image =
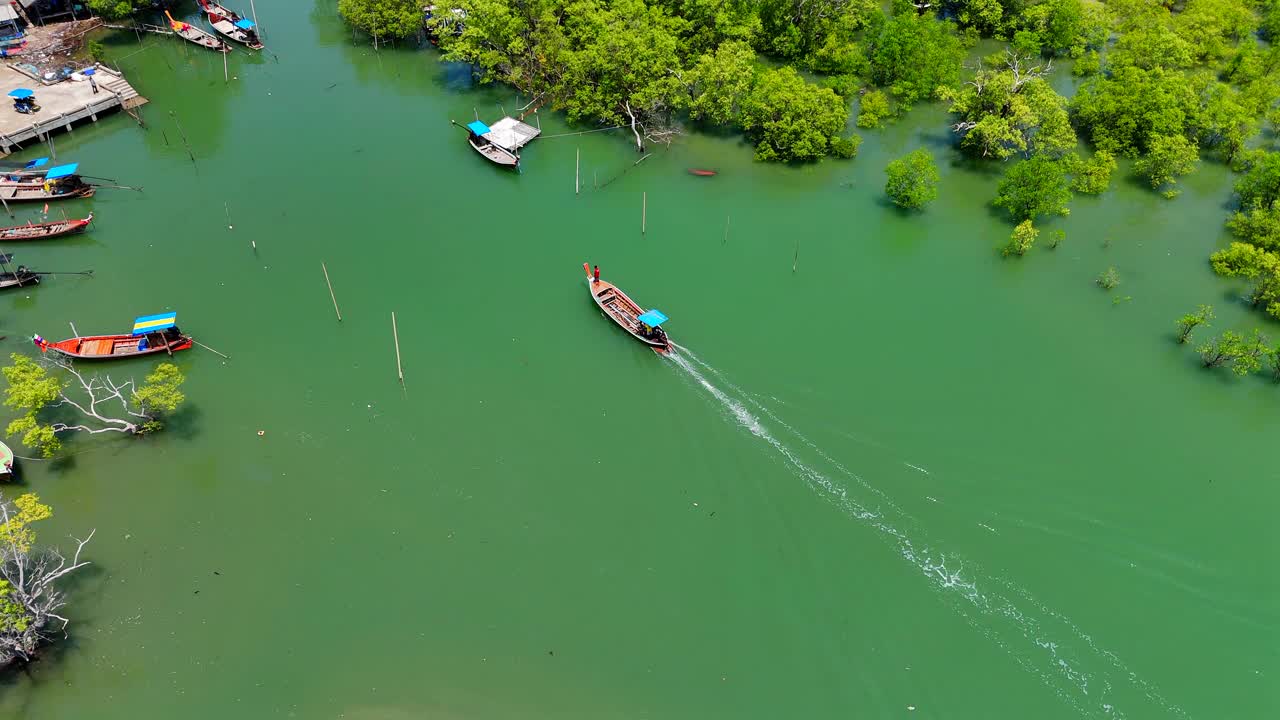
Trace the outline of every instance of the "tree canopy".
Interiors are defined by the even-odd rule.
[[[422,3],[417,0],[338,0],[338,8],[341,15],[355,27],[378,39],[403,38],[415,34],[422,26]]]
[[[920,209],[937,197],[938,171],[932,155],[925,149],[921,148],[890,162],[886,168],[886,181],[885,192],[892,201],[900,207],[908,209]]]

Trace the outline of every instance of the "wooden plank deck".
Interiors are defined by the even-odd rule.
[[[0,157],[7,155],[31,139],[43,141],[46,134],[60,130],[70,131],[73,123],[87,119],[96,122],[100,113],[122,108],[127,111],[146,103],[147,99],[139,95],[122,74],[98,64],[95,77],[99,90],[95,95],[89,82],[65,81],[49,85],[13,66],[0,67]],[[33,89],[41,112],[31,115],[17,113],[6,96],[10,91],[22,87]]]

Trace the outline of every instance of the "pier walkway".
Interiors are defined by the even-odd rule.
[[[67,80],[49,85],[11,66],[0,66],[0,156],[7,155],[30,139],[44,140],[46,134],[60,130],[71,131],[72,123],[86,119],[96,122],[100,113],[119,108],[129,111],[149,101],[139,95],[122,74],[100,64],[95,66],[94,76],[99,92],[94,92],[90,82]],[[18,88],[28,88],[36,92],[36,102],[41,108],[40,112],[29,115],[16,112],[7,96],[9,92]]]

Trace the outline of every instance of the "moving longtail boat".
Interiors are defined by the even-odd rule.
[[[25,225],[6,227],[0,228],[0,242],[11,241],[23,241],[40,240],[81,233],[89,226],[94,218],[91,212],[86,218],[70,219],[40,223],[29,223]]]
[[[83,181],[77,173],[78,164],[73,163],[49,169],[45,174],[43,180],[38,177],[16,177],[0,174],[0,194],[6,202],[34,202],[87,197],[93,196],[95,190],[94,186]]]
[[[221,35],[242,44],[254,50],[261,50],[264,46],[258,36],[254,22],[223,6],[212,0],[198,0],[200,6],[212,27]]]
[[[176,312],[160,314],[135,318],[133,332],[129,334],[76,337],[62,341],[50,342],[37,335],[32,338],[33,343],[43,352],[51,350],[62,355],[76,359],[93,360],[121,359],[166,352],[171,353],[192,348],[193,338],[180,332],[176,325]]]
[[[225,53],[231,52],[231,48],[224,42],[211,34],[193,26],[188,23],[175,20],[166,9],[165,14],[174,33],[183,39],[206,48]]]
[[[587,285],[593,299],[602,312],[635,338],[661,355],[672,351],[672,345],[661,325],[669,319],[657,309],[645,311],[618,288],[610,283],[600,280],[598,265],[594,273],[587,262],[583,266],[587,276]]]

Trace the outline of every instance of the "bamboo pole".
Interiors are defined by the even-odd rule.
[[[725,227],[724,238],[722,242],[722,246],[727,244],[727,240],[729,235],[730,221],[730,217],[727,213],[726,218],[726,223]]]
[[[325,263],[322,261],[322,268],[335,310],[338,321],[341,322],[342,318],[336,298]]]
[[[256,31],[260,36],[264,35],[261,27],[258,22],[256,14],[256,8],[254,0],[250,0],[251,7],[251,11]]]
[[[216,354],[226,359],[230,360],[230,357],[200,342],[196,341],[192,338],[193,344],[197,345]]]
[[[0,194],[0,203],[3,203],[4,210],[8,213],[11,218],[16,217],[7,202],[8,201],[3,198],[3,194]]]
[[[73,332],[73,337],[79,337],[78,331],[76,329],[73,322],[69,321],[69,324]]]
[[[404,387],[404,377],[402,368],[400,348],[398,341],[398,331],[395,312],[392,310],[393,334],[397,364],[397,371],[400,384]]]
[[[223,58],[224,64],[224,84],[229,83],[229,78],[227,56],[229,53],[229,47],[225,41],[222,41],[223,45],[223,49],[220,52]]]
[[[642,235],[644,235],[646,231],[647,207],[647,193],[642,192]]]
[[[194,166],[198,167],[192,151],[184,131],[182,129],[179,121],[175,112],[171,110],[170,114],[174,121],[190,159]]]
[[[575,194],[580,194],[580,148],[576,149],[575,166]]]
[[[799,237],[796,237],[795,248],[793,260],[793,274],[795,274],[798,263],[799,241]]]

